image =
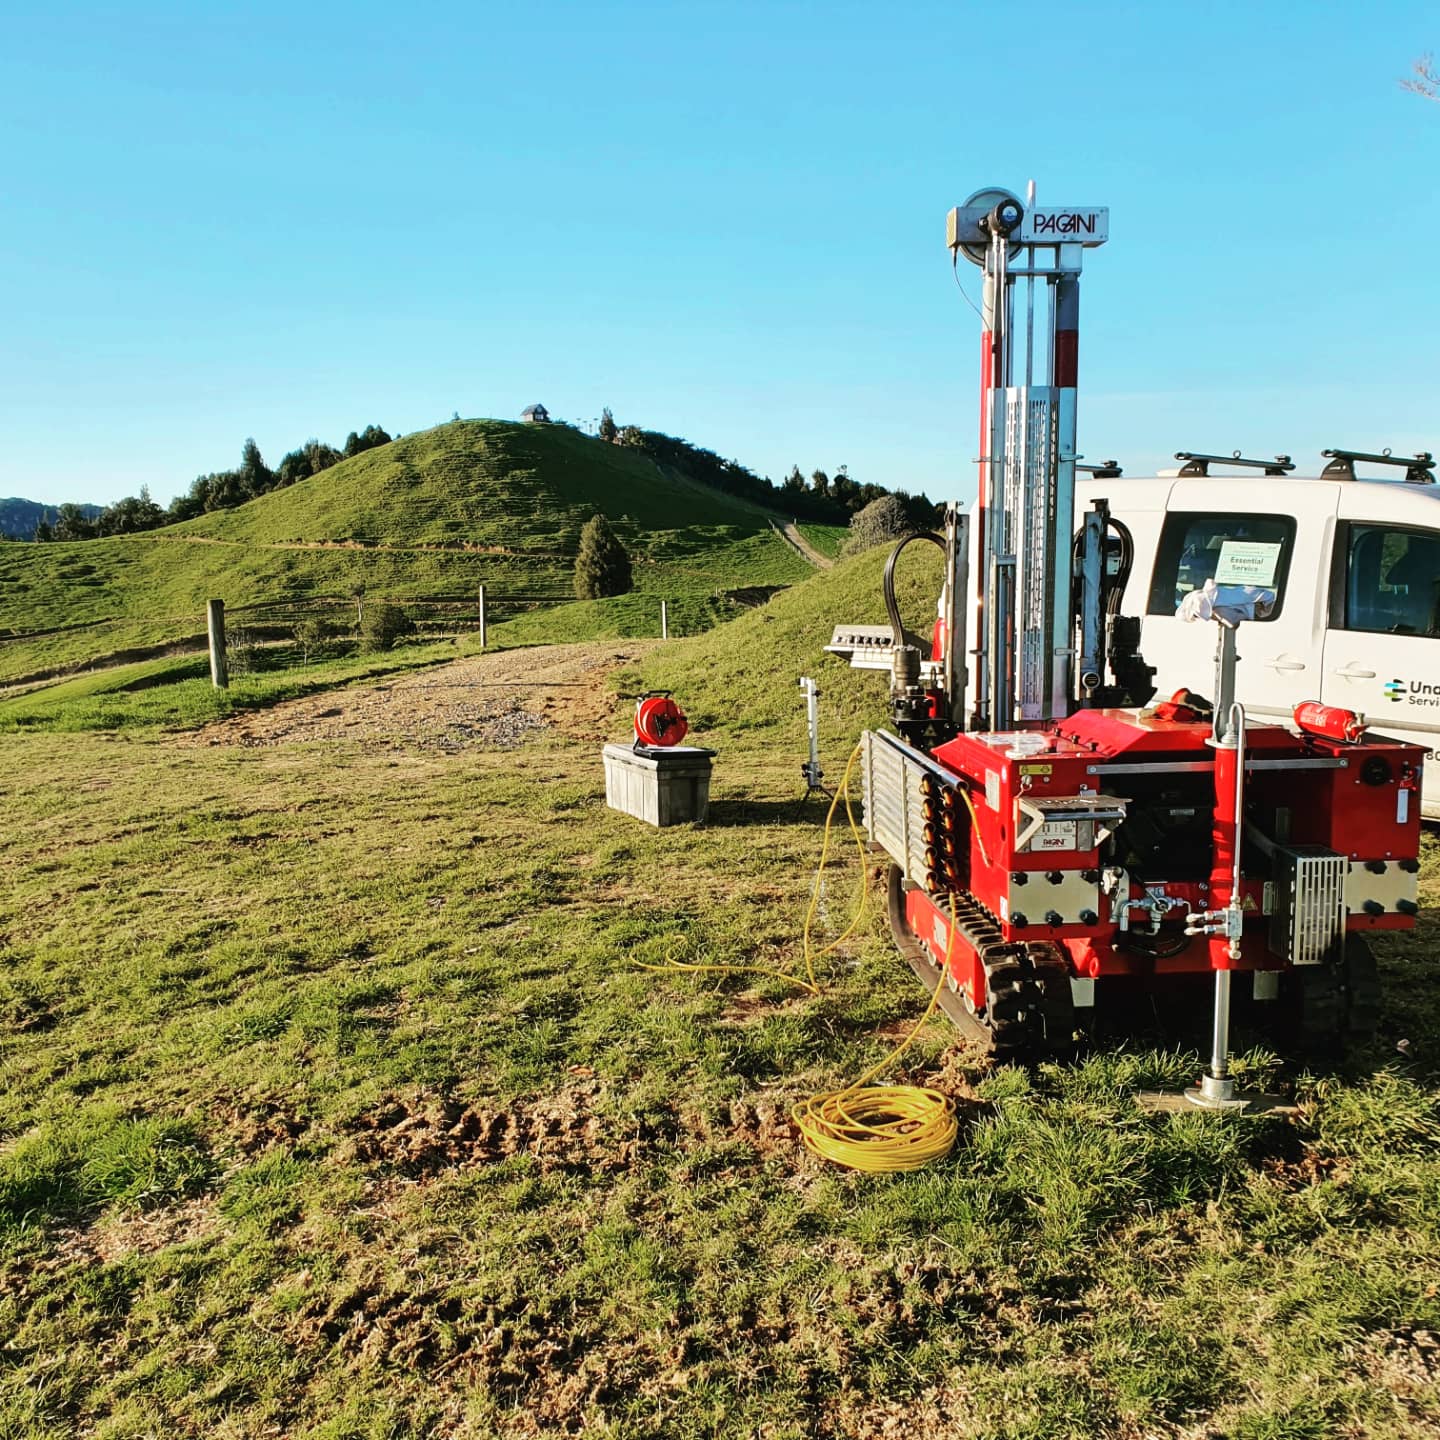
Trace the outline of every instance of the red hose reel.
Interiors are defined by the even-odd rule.
[[[684,713],[671,697],[671,692],[663,691],[650,693],[638,700],[634,722],[637,745],[663,748],[678,745],[688,733],[688,721]]]

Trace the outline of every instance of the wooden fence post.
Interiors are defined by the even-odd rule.
[[[668,613],[667,602],[662,599],[661,603],[661,616],[662,638],[668,640]]]
[[[480,584],[478,588],[479,636],[480,648],[485,648],[487,644],[486,589],[485,584]]]
[[[228,689],[229,682],[224,623],[224,602],[220,599],[210,599],[207,603],[207,625],[209,644],[209,653],[212,683],[215,688]]]

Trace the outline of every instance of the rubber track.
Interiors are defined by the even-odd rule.
[[[1074,1023],[1069,964],[1060,948],[1048,942],[1007,942],[994,918],[969,893],[954,893],[955,919],[961,936],[977,951],[987,976],[988,1001],[982,1018],[971,1013],[959,995],[945,987],[938,1003],[956,1026],[986,1046],[990,1057],[1001,1063],[1066,1057],[1073,1051]],[[907,924],[904,911],[905,883],[898,867],[891,865],[887,894],[890,928],[897,948],[931,991],[940,980],[941,972]],[[943,910],[950,900],[948,895],[940,903]]]
[[[1347,992],[1346,1037],[1349,1044],[1363,1044],[1373,1040],[1377,1028],[1382,998],[1382,989],[1377,965],[1371,948],[1361,936],[1349,935],[1346,942],[1345,957]]]
[[[1341,962],[1293,969],[1287,977],[1289,993],[1289,1024],[1294,1045],[1306,1056],[1326,1062],[1338,1062],[1349,1047],[1363,1045],[1373,1039],[1378,1022],[1381,1002],[1381,984],[1373,953],[1363,936],[1347,935]]]

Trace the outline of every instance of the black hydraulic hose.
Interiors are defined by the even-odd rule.
[[[1135,550],[1132,532],[1125,523],[1112,515],[1106,515],[1107,529],[1113,531],[1119,543],[1119,561],[1114,579],[1104,575],[1102,562],[1102,583],[1105,595],[1105,612],[1110,617],[1118,614],[1133,566]],[[1076,533],[1072,549],[1072,563],[1075,577],[1073,583],[1074,603],[1078,612],[1081,580],[1079,572],[1083,551],[1084,532],[1083,528]]]
[[[1141,955],[1153,959],[1165,959],[1172,958],[1182,953],[1190,944],[1189,938],[1184,935],[1171,936],[1165,944],[1165,937],[1159,936],[1154,937],[1157,943],[1152,945],[1141,939],[1137,932],[1129,931],[1117,934],[1115,941],[1117,948]]]
[[[896,648],[906,643],[904,629],[895,595],[894,584],[894,573],[899,556],[905,547],[913,541],[926,540],[938,546],[944,555],[946,551],[945,541],[933,532],[917,532],[902,538],[894,547],[886,563],[882,585],[882,590],[887,613],[893,632],[893,643]]]
[[[1110,614],[1117,614],[1132,570],[1135,550],[1132,533],[1124,522],[1112,516],[1107,517],[1107,525],[1114,530],[1120,542],[1120,558],[1114,583],[1107,587],[1107,609]]]

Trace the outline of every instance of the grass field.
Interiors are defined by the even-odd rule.
[[[788,1134],[787,1106],[856,1074],[895,1045],[925,1000],[884,936],[877,909],[827,969],[819,998],[753,976],[690,978],[640,969],[668,958],[791,967],[819,841],[818,809],[800,810],[798,673],[821,679],[827,767],[837,777],[857,724],[878,710],[881,685],[820,655],[834,619],[874,620],[879,556],[860,556],[710,634],[658,649],[619,685],[675,688],[718,754],[711,825],[658,833],[604,808],[598,742],[549,731],[512,750],[440,754],[341,742],[232,750],[138,723],[107,733],[8,735],[0,796],[0,1161],[0,1437],[356,1437],[929,1437],[1316,1440],[1331,1436],[1424,1437],[1440,1431],[1440,854],[1427,850],[1421,929],[1380,952],[1390,995],[1376,1045],[1336,1075],[1306,1075],[1251,1047],[1247,1068],[1300,1101],[1297,1119],[1141,1114],[1135,1089],[1194,1079],[1198,1059],[1144,1037],[1067,1068],[986,1071],[935,1021],[896,1077],[941,1084],[959,1098],[962,1138],[948,1161],[912,1175],[865,1179],[813,1161]],[[820,926],[833,936],[847,917],[861,869],[850,849],[822,888]],[[923,619],[924,565],[918,560],[903,603]]]
[[[111,668],[9,697],[0,697],[0,734],[23,731],[73,732],[196,727],[244,710],[264,708],[314,692],[444,663],[456,657],[459,648],[452,642],[406,645],[382,654],[347,654],[306,663],[287,646],[262,655],[254,672],[233,676],[228,690],[216,690],[210,681],[208,657],[178,657]]]
[[[0,681],[204,633],[204,601],[216,595],[232,606],[321,595],[343,597],[361,585],[373,599],[471,595],[483,581],[495,605],[514,595],[569,599],[579,529],[597,510],[608,515],[632,556],[637,592],[701,609],[719,589],[790,584],[814,572],[771,528],[769,512],[660,470],[640,454],[560,427],[475,420],[447,424],[356,456],[309,480],[224,512],[145,534],[74,543],[0,546]],[[5,633],[54,631],[31,640],[4,640]]]
[[[820,553],[833,559],[838,557],[842,548],[850,534],[848,526],[801,523],[797,527],[806,540]]]

